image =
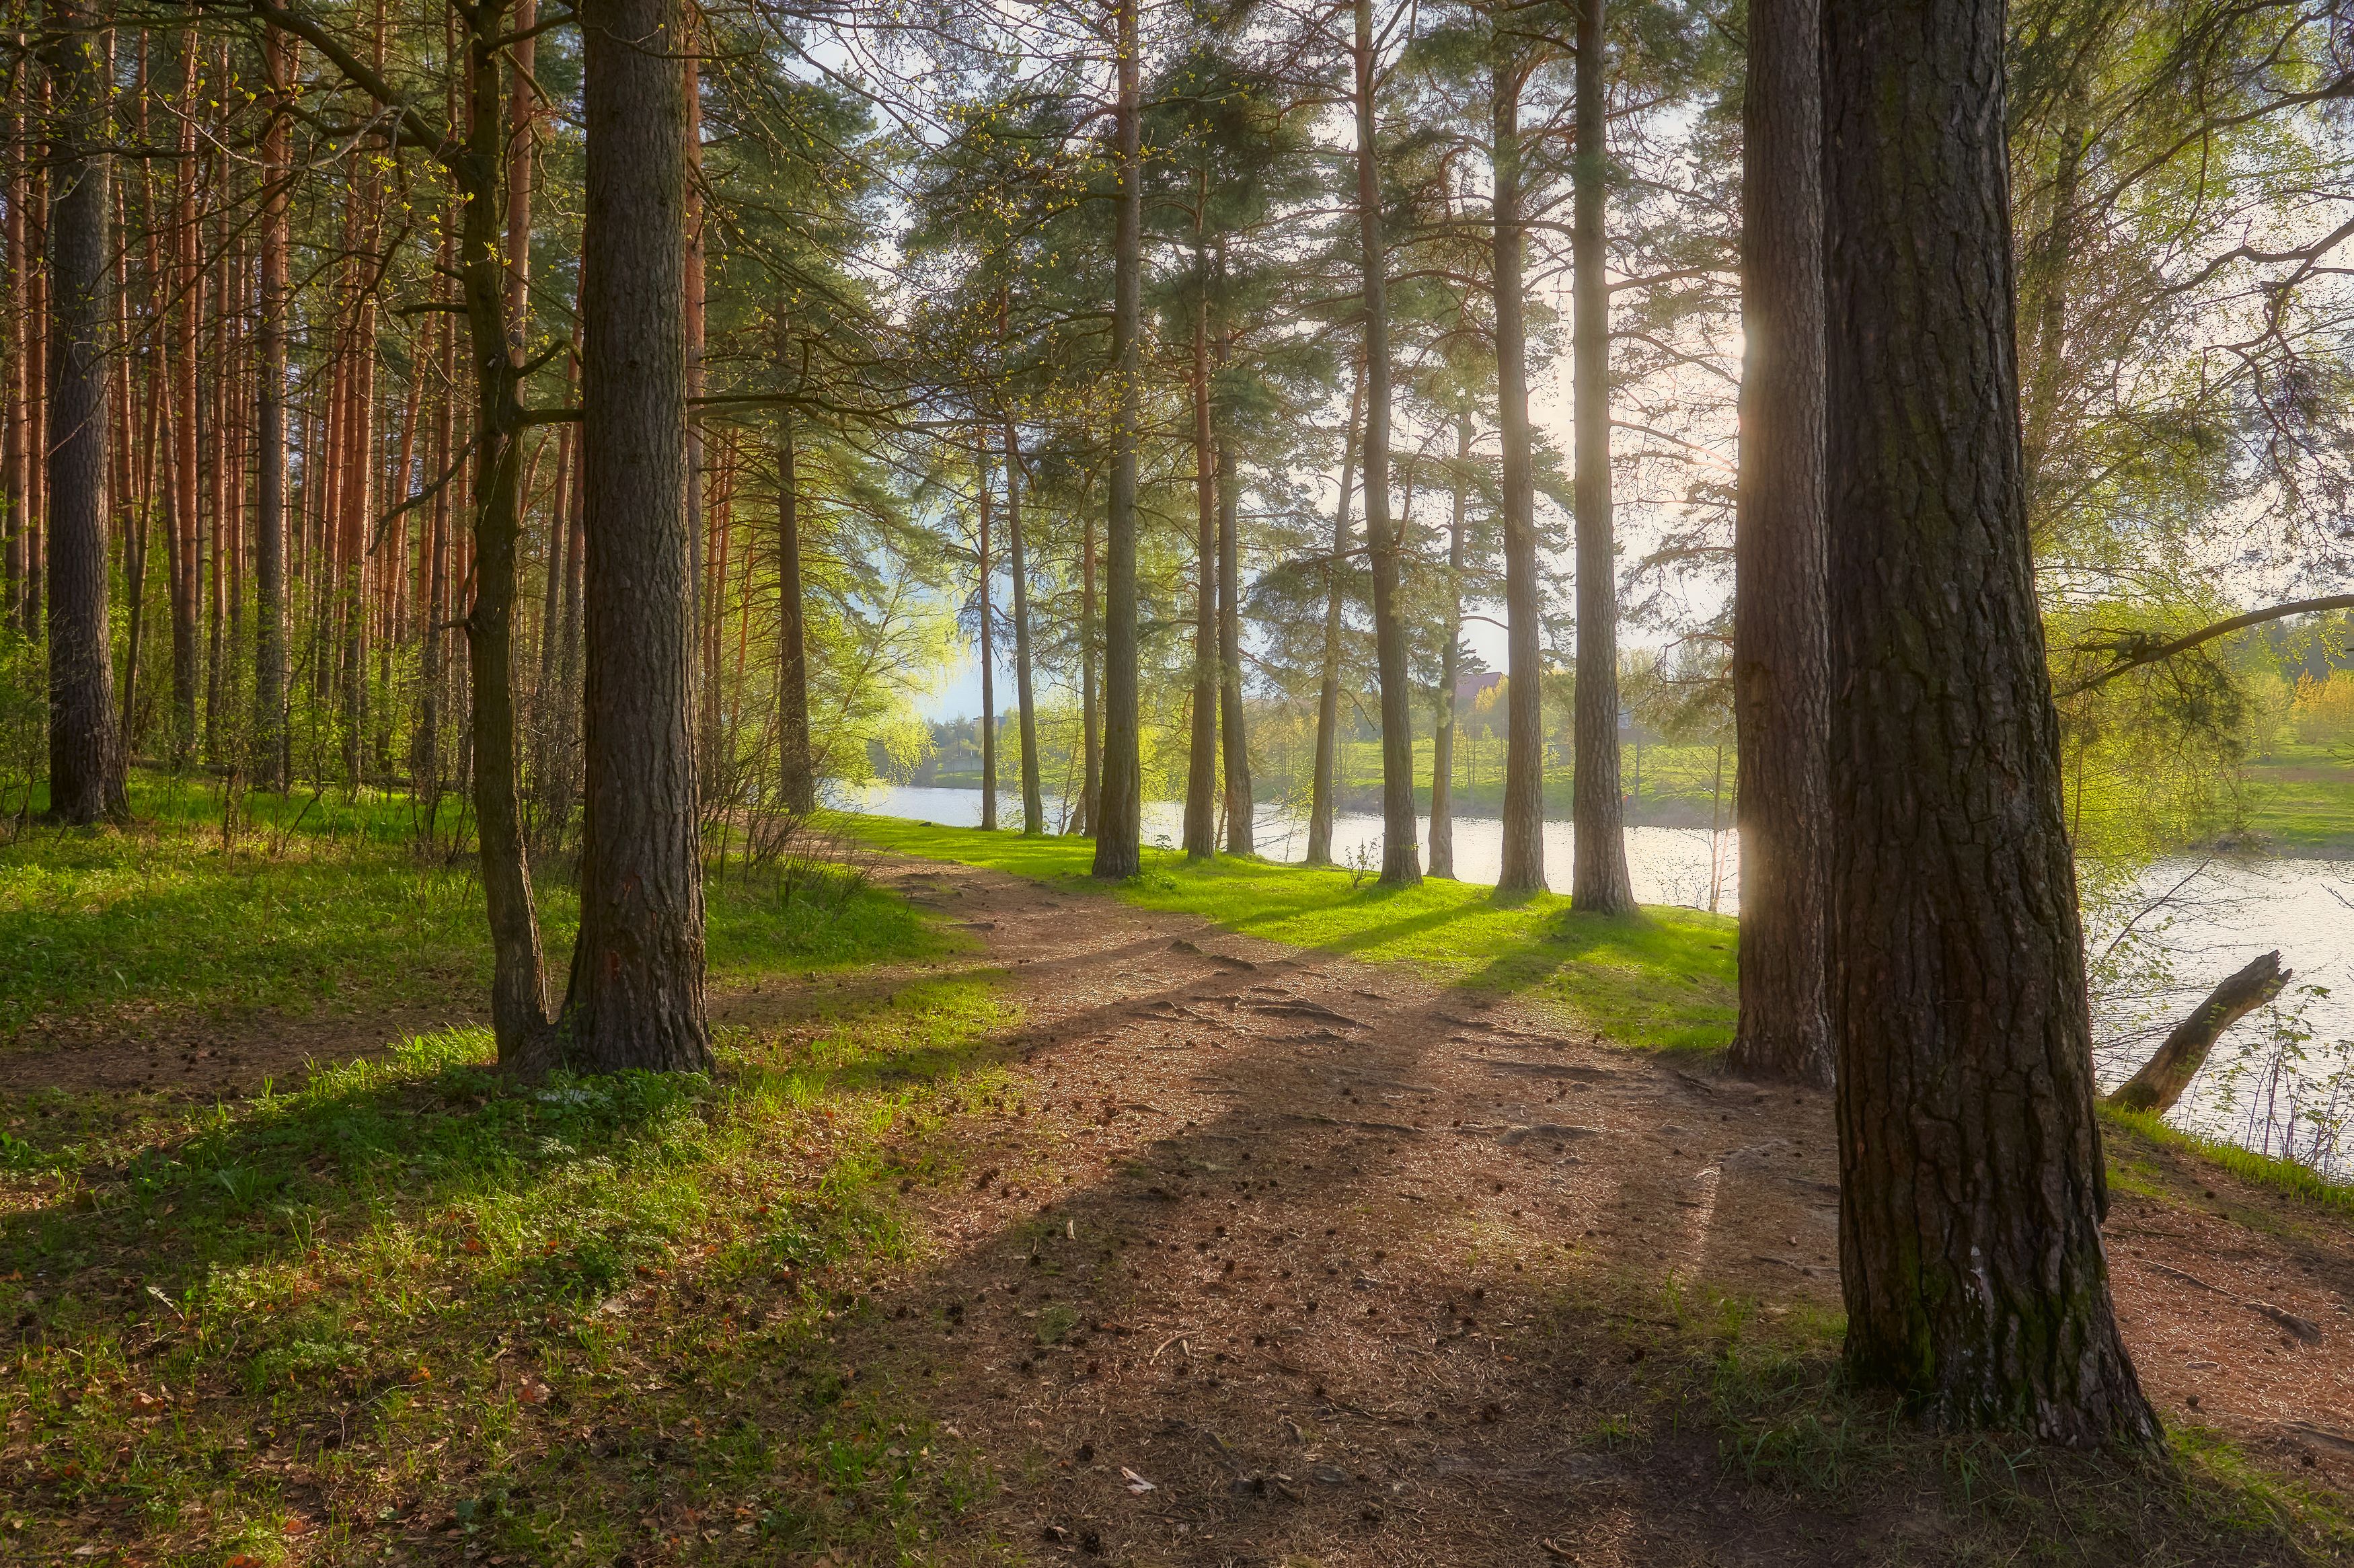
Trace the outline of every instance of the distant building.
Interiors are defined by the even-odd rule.
[[[1483,694],[1502,685],[1506,677],[1500,671],[1460,674],[1456,678],[1455,701],[1458,711],[1471,708]]]

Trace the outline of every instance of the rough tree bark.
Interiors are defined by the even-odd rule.
[[[184,766],[196,736],[198,668],[197,618],[201,577],[196,555],[196,480],[201,469],[196,413],[197,343],[203,293],[195,195],[199,172],[196,129],[200,122],[197,41],[192,34],[178,39],[182,68],[175,175],[173,285],[179,296],[170,370],[173,378],[172,429],[175,452],[168,469],[172,505],[170,567],[171,579],[173,715],[169,756],[175,768]]]
[[[282,790],[287,783],[286,447],[284,388],[287,367],[285,328],[289,287],[289,101],[296,68],[294,41],[273,28],[264,38],[264,63],[272,106],[262,145],[264,193],[257,311],[256,623],[253,749],[257,785]]]
[[[1240,855],[1255,854],[1255,802],[1248,761],[1246,726],[1243,702],[1239,605],[1238,483],[1231,441],[1222,434],[1217,440],[1217,476],[1220,595],[1219,623],[1220,669],[1219,700],[1227,853]]]
[[[1026,556],[1021,489],[1023,475],[1020,448],[1014,425],[1009,418],[1003,425],[1009,570],[1012,579],[1013,613],[1014,632],[1021,784],[1024,836],[1043,835],[1044,825],[1034,694]]]
[[[525,36],[510,48],[508,131],[504,175],[505,200],[505,322],[512,358],[520,366],[527,356],[534,161],[536,139],[535,37]],[[514,0],[510,28],[517,34],[529,34],[535,25],[537,0]]]
[[[71,0],[53,0],[44,22],[42,47],[52,91],[55,127],[49,150],[48,264],[48,538],[47,550],[49,722],[50,820],[78,825],[128,817],[123,758],[114,715],[109,617],[109,548],[104,501],[108,408],[109,231],[111,213],[108,48],[105,20]]]
[[[1823,504],[1823,339],[1820,79],[1818,50],[1819,0],[1753,0],[1744,114],[1743,300],[1745,339],[1736,504],[1733,687],[1737,734],[1736,806],[1741,861],[1738,1024],[1727,1062],[1744,1076],[1829,1086],[1834,1061],[1825,997],[1823,924],[1828,703]]]
[[[1526,354],[1520,99],[1528,69],[1503,15],[1494,17],[1490,75],[1494,301],[1501,471],[1500,493],[1507,623],[1507,739],[1498,892],[1508,896],[1536,892],[1545,887],[1542,620]]]
[[[1209,380],[1207,259],[1200,224],[1206,206],[1206,174],[1202,174],[1197,190],[1193,257],[1194,307],[1191,323],[1189,390],[1192,403],[1196,527],[1196,596],[1187,784],[1182,827],[1183,850],[1189,861],[1211,860],[1216,853],[1218,581],[1214,460]]]
[[[778,439],[779,552],[779,638],[780,725],[780,791],[786,810],[801,816],[815,810],[815,784],[811,748],[796,452],[790,412],[779,412]]]
[[[546,1020],[546,965],[534,903],[520,801],[514,675],[521,448],[525,426],[516,366],[504,321],[508,286],[495,197],[503,162],[505,120],[497,37],[504,9],[488,4],[467,29],[470,58],[463,143],[447,160],[459,188],[461,286],[476,401],[472,496],[473,600],[464,618],[472,724],[468,735],[479,863],[493,948],[492,1022],[501,1065],[527,1076],[547,1066],[556,1045]]]
[[[1116,383],[1106,542],[1105,712],[1102,771],[1097,811],[1093,875],[1111,880],[1134,876],[1140,871],[1140,765],[1138,705],[1138,649],[1136,559],[1137,442],[1140,416],[1139,353],[1141,267],[1141,181],[1139,114],[1138,0],[1118,0],[1116,155],[1120,188],[1116,215],[1112,371]]]
[[[1441,671],[1435,707],[1434,752],[1430,814],[1429,875],[1454,879],[1452,832],[1452,781],[1456,732],[1456,692],[1460,671],[1461,579],[1465,563],[1468,491],[1471,438],[1469,416],[1458,414],[1451,499],[1447,577],[1444,602],[1444,636],[1441,651]]]
[[[1334,782],[1340,699],[1340,673],[1343,605],[1342,575],[1352,539],[1351,514],[1365,386],[1365,367],[1362,355],[1356,364],[1344,440],[1343,463],[1331,550],[1325,563],[1326,602],[1306,863],[1312,865],[1331,864],[1331,842],[1335,812]]]
[[[2264,954],[2219,983],[2197,1009],[2171,1032],[2154,1054],[2131,1079],[2108,1097],[2108,1103],[2125,1109],[2163,1114],[2176,1104],[2223,1033],[2254,1009],[2274,1000],[2294,974],[2281,967],[2278,950]]]
[[[1573,353],[1576,608],[1574,822],[1572,901],[1578,910],[1607,915],[1631,914],[1636,910],[1625,847],[1621,793],[1615,553],[1609,425],[1609,308],[1605,228],[1606,191],[1605,0],[1577,0],[1575,101],[1575,152],[1573,171]]]
[[[1392,520],[1388,490],[1392,386],[1376,108],[1378,73],[1372,0],[1354,0],[1353,73],[1356,197],[1363,261],[1363,311],[1368,397],[1364,439],[1365,508],[1371,563],[1384,767],[1384,863],[1380,883],[1388,887],[1413,885],[1422,881],[1413,786],[1413,743],[1405,630],[1402,612],[1400,539]]]
[[[1099,726],[1098,661],[1100,651],[1097,593],[1096,524],[1092,512],[1083,519],[1080,559],[1081,577],[1081,626],[1083,781],[1081,796],[1073,827],[1075,832],[1087,837],[1093,835],[1099,809],[1101,765],[1101,741]]]
[[[980,828],[993,832],[999,826],[997,794],[996,726],[991,592],[991,496],[985,443],[976,461],[978,516],[977,572],[978,639],[981,710],[980,731],[982,780]]]
[[[2073,869],[2062,810],[2057,732],[2031,559],[2020,448],[2004,113],[2003,0],[1827,0],[1823,7],[1830,725],[1829,1002],[1838,1057],[1846,1363],[1860,1384],[1893,1387],[1942,1425],[2016,1426],[2059,1443],[2147,1446],[2159,1431],[2115,1327],[2099,1227],[2105,1194]]]
[[[687,122],[679,0],[589,0],[582,6],[586,180],[582,446],[586,535],[585,808],[579,932],[561,1029],[567,1063],[585,1070],[707,1070],[712,1065],[705,1002],[705,927],[695,754],[687,406],[686,244]]]

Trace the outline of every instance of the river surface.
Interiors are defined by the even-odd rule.
[[[2096,1058],[2105,1086],[2123,1081],[2215,983],[2255,956],[2277,948],[2296,978],[2277,1005],[2253,1013],[2228,1033],[2169,1121],[2274,1154],[2288,1153],[2339,1179],[2354,1181],[2354,860],[2221,858],[2158,862],[2111,909],[2088,915],[2088,951],[2118,959],[2095,987]],[[1634,826],[1626,831],[1634,890],[1640,902],[1738,913],[1738,841],[1734,832]],[[843,791],[843,808],[957,826],[979,824],[981,792],[968,789],[878,786]],[[1500,869],[1500,822],[1475,817],[1454,824],[1456,871],[1462,881],[1492,884]],[[1305,854],[1305,821],[1276,806],[1262,806],[1254,825],[1259,852],[1271,860],[1298,861]],[[1362,854],[1378,867],[1384,822],[1377,814],[1347,814],[1335,819],[1334,856],[1344,863]],[[1143,807],[1144,842],[1173,848],[1181,837],[1182,802],[1148,800]],[[1565,889],[1574,843],[1570,823],[1548,822],[1545,845],[1549,882]],[[1001,800],[1001,822],[1019,823],[1019,797]],[[1061,821],[1059,803],[1048,802],[1049,825]]]

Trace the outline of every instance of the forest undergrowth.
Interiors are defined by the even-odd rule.
[[[1112,903],[1068,878],[1076,846],[871,821],[867,840],[932,855],[712,881],[716,1075],[505,1083],[481,1028],[403,1029],[408,1005],[474,995],[482,960],[457,868],[417,862],[392,819],[356,803],[221,848],[216,802],[164,792],[130,832],[28,832],[0,854],[0,921],[53,949],[39,969],[8,971],[0,1139],[0,1561],[159,1564],[1191,1562],[1455,1563],[2321,1562],[2353,1546],[2338,1479],[2190,1413],[2155,1467],[1925,1431],[1837,1377],[1837,1279],[1819,1251],[1827,1101],[1755,1094],[1710,1071],[1730,1011],[1731,923],[1670,912],[1606,923],[1447,885],[1380,896],[1341,873],[1155,862]],[[111,1029],[152,1038],[323,1008],[342,1044],[291,1076],[98,1086],[47,1066]],[[1715,1139],[1725,1180],[1771,1156],[1771,1203],[1694,1179],[1684,1146]],[[2151,1167],[2129,1201],[2169,1203],[2182,1179]],[[311,966],[275,991],[287,943]],[[567,920],[554,887],[546,924],[560,954]]]

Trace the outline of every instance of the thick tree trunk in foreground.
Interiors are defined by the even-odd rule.
[[[694,643],[688,497],[684,218],[687,152],[681,15],[677,0],[588,0],[582,10],[587,172],[583,244],[583,466],[586,542],[585,800],[579,926],[562,1028],[566,1062],[580,1070],[709,1069],[692,679]]]
[[[808,705],[806,649],[801,567],[801,546],[799,524],[797,461],[790,411],[779,415],[778,441],[779,548],[779,615],[780,791],[785,810],[805,816],[816,808]]]
[[[1823,329],[1819,0],[1753,0],[1744,116],[1743,294],[1745,339],[1735,533],[1734,700],[1738,736],[1736,802],[1741,863],[1739,1022],[1727,1063],[1742,1075],[1829,1086],[1834,1061],[1825,997],[1823,915],[1828,705],[1823,514]]]
[[[1830,1009],[1838,1047],[1842,1272],[1848,1369],[1861,1384],[1893,1387],[1943,1425],[2016,1426],[2061,1443],[2149,1445],[2158,1430],[2115,1327],[2099,1224],[2106,1203],[2073,869],[2062,811],[2056,727],[2030,556],[2019,421],[2003,92],[2002,0],[1827,0],[1824,10],[1830,727]]]
[[[1526,363],[1519,100],[1525,70],[1498,19],[1490,80],[1493,129],[1493,270],[1501,470],[1501,514],[1508,635],[1506,709],[1508,727],[1498,893],[1510,895],[1541,891],[1545,887],[1542,613],[1534,513],[1532,450]]]
[[[2275,950],[2259,957],[2218,984],[2199,1007],[2170,1033],[2151,1058],[2125,1084],[2108,1097],[2108,1104],[2126,1109],[2162,1115],[2176,1104],[2224,1032],[2254,1009],[2274,1000],[2294,974],[2280,966],[2280,953]]]
[[[1011,576],[1014,630],[1021,783],[1024,836],[1043,835],[1044,823],[1036,729],[1028,599],[1027,565],[1021,496],[1022,467],[1019,443],[1013,425],[1009,420],[1003,428],[1009,571]]]
[[[75,825],[128,816],[123,758],[114,715],[109,617],[109,550],[104,503],[108,409],[106,322],[111,192],[106,147],[109,52],[101,23],[76,5],[52,4],[42,44],[53,92],[57,130],[50,152],[48,231],[49,287],[48,595],[50,819]]]
[[[295,61],[292,39],[272,29],[266,37],[264,56],[273,103],[262,151],[264,195],[257,317],[258,358],[256,499],[257,551],[254,714],[256,783],[266,789],[286,788],[287,739],[284,730],[287,684],[286,524],[287,447],[284,396],[286,373],[286,315],[289,290],[289,117],[284,102],[292,87]]]
[[[1196,524],[1196,596],[1187,784],[1182,826],[1183,851],[1189,862],[1213,859],[1216,853],[1218,584],[1214,459],[1209,386],[1206,262],[1198,241],[1193,260],[1197,298],[1192,323],[1190,390],[1192,402]]]
[[[1392,382],[1385,276],[1386,261],[1377,141],[1377,48],[1371,0],[1354,0],[1353,42],[1356,197],[1363,259],[1363,308],[1368,392],[1364,440],[1365,500],[1382,727],[1384,834],[1382,885],[1415,885],[1422,880],[1413,788],[1413,744],[1405,630],[1402,610],[1400,540],[1391,514],[1388,491]]]
[[[1342,574],[1351,546],[1351,514],[1365,381],[1364,364],[1361,356],[1355,369],[1344,441],[1344,454],[1331,550],[1325,566],[1326,603],[1306,863],[1311,865],[1331,864],[1334,814],[1334,781],[1340,698],[1340,673],[1342,622]]]
[[[1621,798],[1615,553],[1609,425],[1609,306],[1605,236],[1606,175],[1604,0],[1577,0],[1573,236],[1573,351],[1576,609],[1573,906],[1582,911],[1609,915],[1631,914],[1636,910],[1625,847]]]
[[[1137,0],[1118,0],[1116,153],[1120,182],[1115,232],[1115,295],[1112,355],[1116,389],[1106,543],[1105,694],[1104,756],[1097,812],[1093,875],[1109,880],[1134,876],[1140,871],[1140,764],[1139,724],[1136,537],[1141,254],[1141,175],[1140,148]]]

